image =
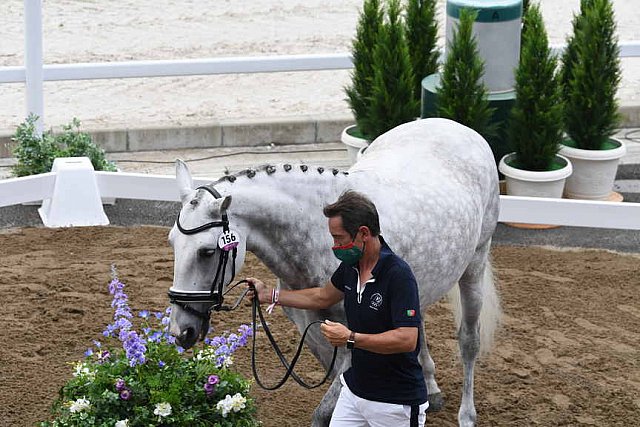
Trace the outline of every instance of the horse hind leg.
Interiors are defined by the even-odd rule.
[[[480,317],[484,301],[488,307],[484,309],[492,312],[487,322],[490,330],[488,334],[492,335],[499,312],[492,276],[491,266],[488,258],[490,246],[490,239],[482,247],[478,248],[459,282],[461,316],[458,340],[463,366],[463,388],[461,404],[458,415],[459,426],[467,427],[475,425],[477,415],[474,403],[474,372],[475,362],[480,351]],[[483,322],[486,317],[483,312]]]

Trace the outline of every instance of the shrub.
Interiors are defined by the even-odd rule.
[[[547,171],[553,169],[553,163],[562,141],[562,99],[559,78],[556,74],[557,62],[550,49],[542,16],[538,5],[531,5],[525,18],[527,23],[522,38],[522,53],[519,66],[516,71],[516,101],[511,113],[509,124],[510,142],[516,154],[514,167],[532,171]]]
[[[484,73],[484,64],[478,53],[477,43],[472,32],[473,24],[477,13],[469,9],[461,9],[458,26],[448,47],[449,51],[445,61],[437,98],[437,111],[439,116],[453,120],[471,128],[486,138],[495,134],[495,128],[489,124],[494,110],[489,107],[487,90],[481,79]]]
[[[610,136],[615,132],[620,120],[616,95],[621,78],[621,69],[613,8],[611,0],[581,0],[580,13],[573,18],[573,32],[568,40],[566,49],[563,55],[561,76],[563,96],[565,105],[564,123],[566,132],[577,148],[594,150],[604,148]]]
[[[400,13],[400,0],[389,0],[387,22],[382,25],[379,35],[379,39],[374,51],[374,78],[371,96],[370,114],[361,120],[367,131],[367,136],[372,140],[391,129],[401,124],[411,121],[417,117],[416,113],[419,109],[419,101],[415,98],[414,83],[414,77]]]
[[[19,125],[12,139],[17,145],[13,152],[18,162],[12,169],[14,176],[24,176],[42,173],[50,172],[55,158],[60,157],[81,157],[85,156],[90,159],[95,170],[116,171],[114,164],[105,159],[105,152],[91,141],[90,135],[80,131],[80,122],[75,118],[67,125],[63,126],[62,133],[54,135],[53,130],[45,131],[41,137],[37,135],[35,128],[36,116],[30,115],[24,122]]]
[[[383,14],[379,0],[365,0],[356,28],[356,36],[353,41],[352,52],[352,57],[354,68],[351,76],[352,82],[350,87],[345,88],[348,103],[354,115],[359,132],[367,139],[371,132],[367,125],[366,117],[369,116],[374,75],[374,49],[378,42],[379,33],[383,22]]]
[[[406,38],[414,75],[414,94],[416,100],[420,100],[422,90],[421,83],[423,78],[437,72],[440,52],[437,48],[438,25],[436,17],[436,0],[409,0],[407,6],[406,21]],[[413,117],[420,117],[420,105],[418,104]]]
[[[241,427],[259,426],[259,422],[255,419],[255,406],[248,394],[250,383],[231,368],[233,351],[245,344],[252,332],[250,327],[242,325],[236,334],[225,335],[205,340],[204,348],[194,351],[194,357],[185,357],[181,348],[175,344],[175,338],[167,333],[170,311],[151,313],[144,310],[139,313],[142,323],[140,332],[134,329],[133,318],[123,284],[114,273],[114,277],[109,286],[109,291],[113,296],[114,322],[106,327],[103,335],[112,341],[120,341],[120,348],[110,347],[97,341],[85,354],[85,359],[75,365],[73,376],[61,389],[59,397],[52,406],[54,420],[42,422],[40,427],[85,426],[147,427],[151,425]]]

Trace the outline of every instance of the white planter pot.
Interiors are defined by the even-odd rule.
[[[565,182],[572,172],[572,165],[569,159],[560,155],[556,156],[565,163],[565,167],[557,170],[540,172],[536,171],[529,171],[515,168],[508,164],[514,157],[516,153],[510,153],[502,157],[499,163],[499,170],[505,177],[507,194],[513,196],[536,197],[562,198]]]
[[[354,136],[348,133],[357,127],[353,125],[344,129],[341,135],[341,140],[347,147],[349,158],[352,165],[357,161],[358,153],[360,149],[368,146],[368,140]]]
[[[600,200],[607,200],[611,195],[619,161],[626,153],[626,148],[621,140],[609,139],[616,144],[617,148],[606,150],[585,150],[562,145],[561,146],[560,154],[570,159],[574,169],[573,173],[567,180],[565,191],[565,197],[575,199]]]

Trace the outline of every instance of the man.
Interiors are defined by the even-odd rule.
[[[317,310],[325,309],[343,299],[348,326],[327,320],[321,326],[322,333],[333,346],[345,346],[352,351],[351,366],[340,378],[343,386],[331,420],[330,427],[363,426],[378,427],[423,426],[426,419],[427,391],[421,368],[417,358],[420,348],[419,326],[421,321],[417,284],[409,265],[393,253],[380,234],[378,214],[374,204],[363,195],[354,191],[347,191],[333,204],[326,206],[323,211],[328,220],[329,229],[334,241],[333,253],[342,262],[326,286],[299,290],[283,290],[279,292],[267,288],[263,282],[254,278],[247,279],[255,288],[260,302],[275,303],[296,308]]]

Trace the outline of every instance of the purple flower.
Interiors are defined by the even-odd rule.
[[[127,331],[125,334],[121,333],[120,338],[122,341],[123,347],[126,351],[126,355],[129,360],[129,365],[133,367],[139,364],[144,364],[146,361],[145,353],[147,349],[145,340],[140,337],[135,331]]]
[[[213,385],[218,384],[219,382],[219,377],[216,375],[210,375],[207,380],[207,383]]]
[[[185,349],[184,348],[180,346],[176,346],[176,348],[179,354],[180,354],[184,353]]]
[[[130,389],[126,388],[120,391],[120,398],[123,400],[128,400],[132,397],[132,393]]]
[[[98,359],[100,363],[104,362],[110,358],[110,352],[106,350],[104,350],[98,355]]]
[[[208,395],[212,394],[215,390],[216,386],[207,382],[207,383],[204,384],[204,389],[207,394]]]
[[[89,357],[93,355],[93,350],[90,348],[89,348],[85,351],[84,355],[85,357]]]
[[[99,341],[95,340],[93,340],[94,345],[99,349],[100,349],[102,345]]]
[[[154,312],[153,314],[156,318],[157,320],[161,320],[163,316],[164,316],[162,312]]]
[[[122,379],[117,379],[115,383],[115,387],[116,391],[120,391],[119,392],[125,389],[126,387],[125,381]]]
[[[149,311],[145,310],[143,310],[138,313],[139,317],[140,317],[144,319],[148,318],[150,314]]]
[[[167,364],[161,360],[158,361],[158,365],[161,369],[162,368]]]

